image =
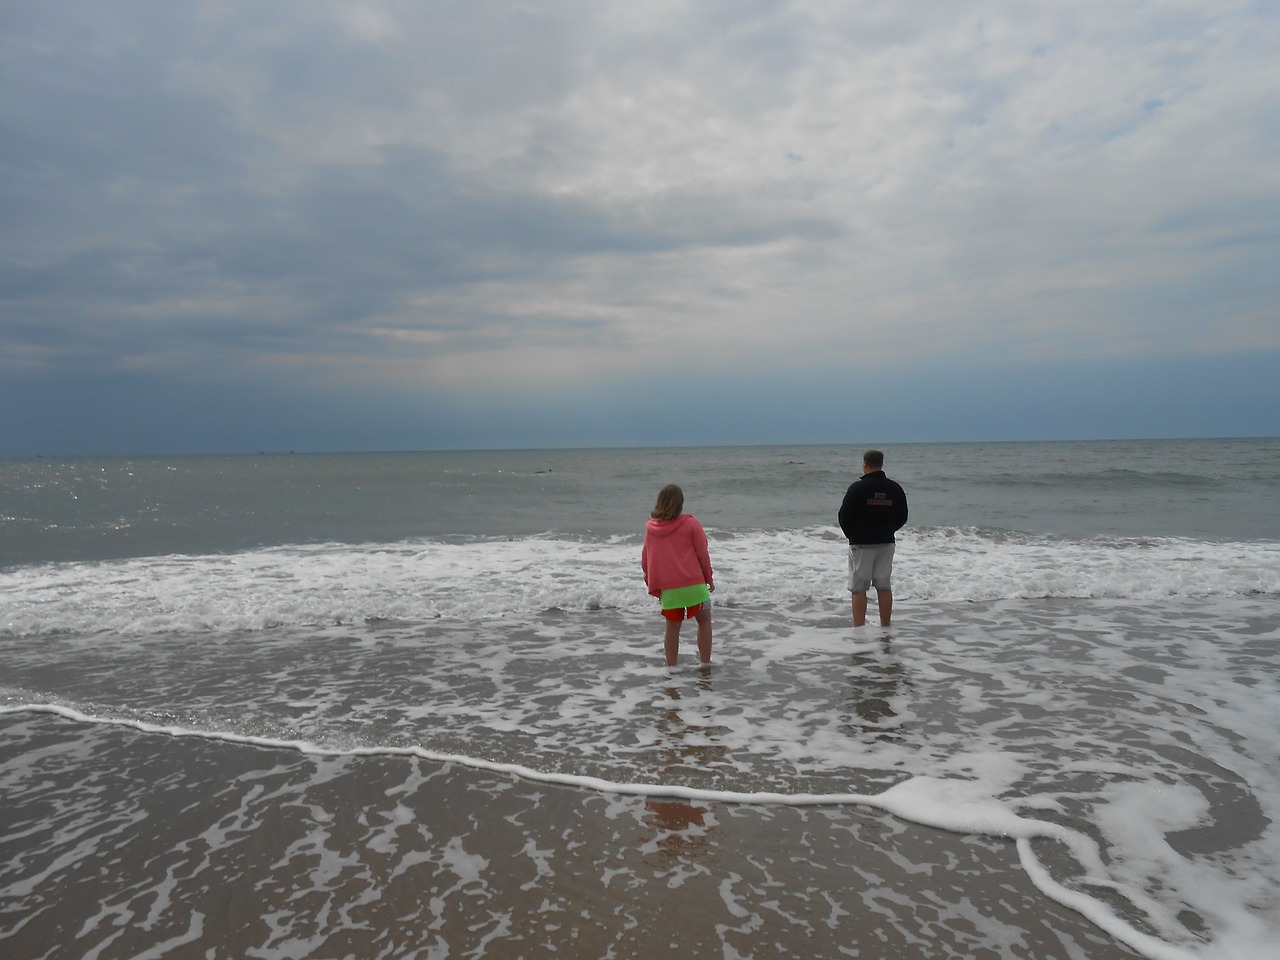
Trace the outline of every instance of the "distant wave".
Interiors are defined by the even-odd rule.
[[[1172,487],[1176,488],[1193,486],[1209,489],[1226,485],[1221,479],[1171,471],[1148,472],[1129,468],[1099,469],[1088,475],[1088,484],[1099,489],[1149,487],[1155,490]],[[1022,487],[1072,489],[1077,488],[1083,483],[1079,473],[1063,472],[1038,473],[994,473],[985,477],[980,476],[968,478],[970,482],[993,487]]]

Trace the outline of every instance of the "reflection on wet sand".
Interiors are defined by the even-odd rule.
[[[716,729],[710,716],[698,715],[696,699],[686,708],[681,691],[674,685],[663,690],[666,701],[658,710],[656,725],[660,738],[654,752],[659,767],[668,771],[692,767],[707,771],[726,758],[726,748],[715,740]],[[650,799],[645,801],[646,821],[658,832],[652,837],[644,837],[645,847],[655,849],[663,860],[670,863],[701,856],[713,847],[714,818],[707,822],[708,808],[677,800]],[[711,692],[711,667],[702,667],[694,688],[700,693]]]
[[[901,738],[899,715],[892,704],[907,693],[912,683],[902,661],[891,649],[890,638],[887,634],[881,641],[879,649],[855,651],[851,658],[851,671],[847,679],[848,687],[844,702],[846,710],[840,727],[858,740],[868,736],[880,741],[893,742]]]
[[[662,770],[693,767],[708,769],[726,758],[726,747],[717,741],[717,726],[708,706],[703,705],[700,712],[696,700],[686,709],[682,709],[683,699],[678,687],[670,686],[663,691],[668,702],[659,709],[656,724],[660,737],[655,749],[655,755]],[[710,691],[710,675],[704,675],[697,683],[698,690]]]
[[[709,808],[695,805],[682,801],[667,801],[650,799],[646,801],[646,822],[655,827],[658,832],[652,837],[641,837],[643,848],[656,850],[661,860],[671,864],[684,860],[692,860],[710,852],[713,847],[714,826],[707,823]]]

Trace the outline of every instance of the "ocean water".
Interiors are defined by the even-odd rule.
[[[1120,947],[1151,958],[1272,958],[1280,916],[1280,439],[1071,443],[943,444],[886,447],[886,471],[907,489],[912,518],[898,539],[893,626],[852,628],[836,508],[860,461],[861,446],[372,454],[10,461],[0,464],[0,721],[6,721],[5,804],[50,790],[49,755],[75,756],[82,772],[126,734],[170,744],[223,744],[236,751],[286,750],[329,764],[360,758],[465,770],[588,797],[691,804],[708,813],[667,828],[698,857],[706,819],[799,810],[863,811],[907,826],[1012,843],[1011,864],[1050,908],[1071,911]],[[639,577],[642,526],[659,487],[677,481],[709,534],[716,575],[714,667],[698,668],[689,627],[677,669],[662,665],[661,620]],[[45,828],[34,814],[0,838],[0,885],[11,899],[0,943],[49,939],[54,908],[37,895],[41,882],[78,883],[69,849],[83,858],[99,792],[78,793],[71,773]],[[119,927],[145,928],[175,885],[172,866],[155,878],[103,893],[102,916],[80,919],[83,955],[168,955],[154,943],[112,954]],[[906,943],[940,923],[951,956],[1095,956],[1082,946],[1047,955],[965,932],[985,922],[972,904],[948,925],[903,906],[890,923]],[[778,893],[747,895],[721,882],[717,898],[741,929],[766,930]],[[275,927],[254,956],[303,956],[301,934]],[[228,837],[207,833],[188,870],[213,874]],[[572,870],[548,849],[532,857],[545,882],[569,883]],[[465,922],[492,946],[513,933],[481,912]],[[711,946],[725,956],[746,955],[726,923]],[[848,924],[810,920],[840,953]],[[453,872],[479,873],[457,836]],[[422,956],[450,956],[448,935],[424,921],[438,939]],[[392,792],[411,792],[418,765]]]

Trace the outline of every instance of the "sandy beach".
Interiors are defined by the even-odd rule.
[[[13,957],[566,957],[642,958],[664,956],[900,958],[904,956],[1116,960],[1135,956],[1073,912],[1045,900],[1018,868],[1012,842],[950,834],[863,809],[719,805],[615,796],[403,757],[315,757],[194,737],[168,737],[30,713],[0,719],[0,783],[7,823],[0,850],[4,952]]]

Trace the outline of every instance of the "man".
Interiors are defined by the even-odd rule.
[[[863,476],[848,487],[838,515],[839,525],[849,541],[848,584],[852,597],[852,614],[855,627],[865,625],[868,602],[866,590],[873,585],[876,591],[880,624],[889,626],[892,610],[891,575],[896,531],[906,523],[908,515],[907,499],[901,486],[887,477],[883,470],[883,452],[869,449],[863,456]]]

